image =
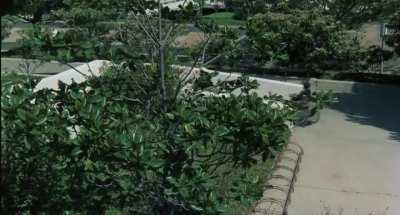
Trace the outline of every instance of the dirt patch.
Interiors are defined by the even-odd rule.
[[[362,36],[361,41],[361,45],[364,47],[368,47],[374,45],[379,46],[381,45],[380,28],[380,24],[378,23],[366,23],[368,24],[364,24],[361,28],[361,34]]]
[[[191,32],[185,35],[181,36],[180,36],[175,39],[175,43],[177,47],[184,48],[190,48],[200,44],[205,41],[205,34],[201,32]]]

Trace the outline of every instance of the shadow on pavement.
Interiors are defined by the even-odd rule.
[[[348,120],[365,125],[373,126],[384,129],[390,132],[390,138],[400,143],[400,87],[394,86],[371,84],[355,83],[351,89],[351,93],[336,93],[339,102],[335,103],[331,108],[346,114]]]

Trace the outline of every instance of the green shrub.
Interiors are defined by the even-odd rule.
[[[13,17],[11,16],[6,15],[1,17],[1,40],[5,39],[6,38],[10,35],[11,31],[11,28],[14,22],[15,21]]]
[[[15,52],[27,58],[32,58],[46,60],[57,60],[70,62],[71,61],[90,61],[97,58],[103,58],[110,55],[109,48],[109,44],[105,43],[105,41],[100,41],[92,36],[87,29],[78,29],[80,28],[61,30],[37,25],[33,28],[26,31],[21,43],[21,47]]]
[[[151,85],[146,85],[144,78],[141,85],[130,85],[127,74],[114,72],[99,79],[93,79],[82,84],[60,85],[60,91],[42,90],[34,93],[26,84],[2,85],[1,114],[1,173],[2,192],[1,209],[7,214],[220,214],[227,210],[231,201],[248,204],[250,199],[260,196],[259,191],[246,198],[247,194],[262,186],[260,181],[251,182],[246,170],[253,168],[263,160],[268,162],[287,143],[290,132],[286,122],[294,116],[290,108],[279,110],[274,108],[262,98],[250,92],[257,85],[245,78],[229,82],[223,82],[205,88],[216,93],[225,93],[227,96],[205,96],[196,90],[179,96],[176,101],[171,100],[166,113],[156,105],[148,110],[142,101],[159,99],[157,93],[142,92],[140,88],[151,89]],[[234,174],[243,175],[239,177],[233,177],[230,183],[221,184],[222,178]],[[218,192],[221,185],[226,186],[226,192]],[[234,94],[235,90],[242,93]]]

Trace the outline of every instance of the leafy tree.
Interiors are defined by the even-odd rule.
[[[13,2],[7,6],[10,7],[6,9],[3,13],[7,14],[20,15],[27,20],[31,22],[36,23],[42,20],[42,16],[45,14],[49,13],[52,9],[55,9],[63,5],[62,4],[63,0],[14,0],[16,1],[11,1]]]
[[[400,8],[400,2],[396,0],[384,0],[382,3],[382,12],[380,16],[380,18],[386,20],[393,16],[397,13]]]
[[[247,18],[261,12],[265,11],[266,7],[265,1],[263,0],[227,0],[229,1],[225,1],[226,6],[229,10],[234,12],[234,18],[242,20],[248,19]]]
[[[350,28],[357,27],[366,22],[379,20],[380,19],[389,16],[394,13],[395,8],[399,8],[399,1],[395,0],[299,0],[277,1],[268,1],[270,6],[270,10],[274,12],[290,13],[290,10],[319,10],[323,15],[328,15],[339,21],[343,24]]]
[[[400,10],[396,12],[398,13],[393,14],[387,26],[390,30],[390,35],[386,37],[386,42],[389,46],[393,47],[395,53],[397,53],[397,55],[400,55]]]
[[[359,24],[376,19],[380,15],[384,1],[380,0],[339,0],[329,1],[321,0],[317,0],[312,2],[312,3],[326,14],[333,16],[337,20],[341,21],[343,23],[350,25],[355,25]]]
[[[274,13],[259,14],[249,19],[246,29],[251,47],[255,52],[258,60],[263,62],[270,61],[274,61],[282,65],[298,66],[312,70],[321,69],[330,61],[338,61],[342,63],[350,63],[358,58],[360,54],[355,42],[348,38],[341,25],[337,23],[333,17],[321,15],[318,11],[302,11],[296,10],[290,14]]]

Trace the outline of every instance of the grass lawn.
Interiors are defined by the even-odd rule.
[[[245,24],[245,21],[241,20],[236,20],[232,17],[235,15],[231,12],[217,12],[219,13],[215,13],[202,17],[203,22],[204,21],[214,21],[216,24],[221,25],[239,26]]]

